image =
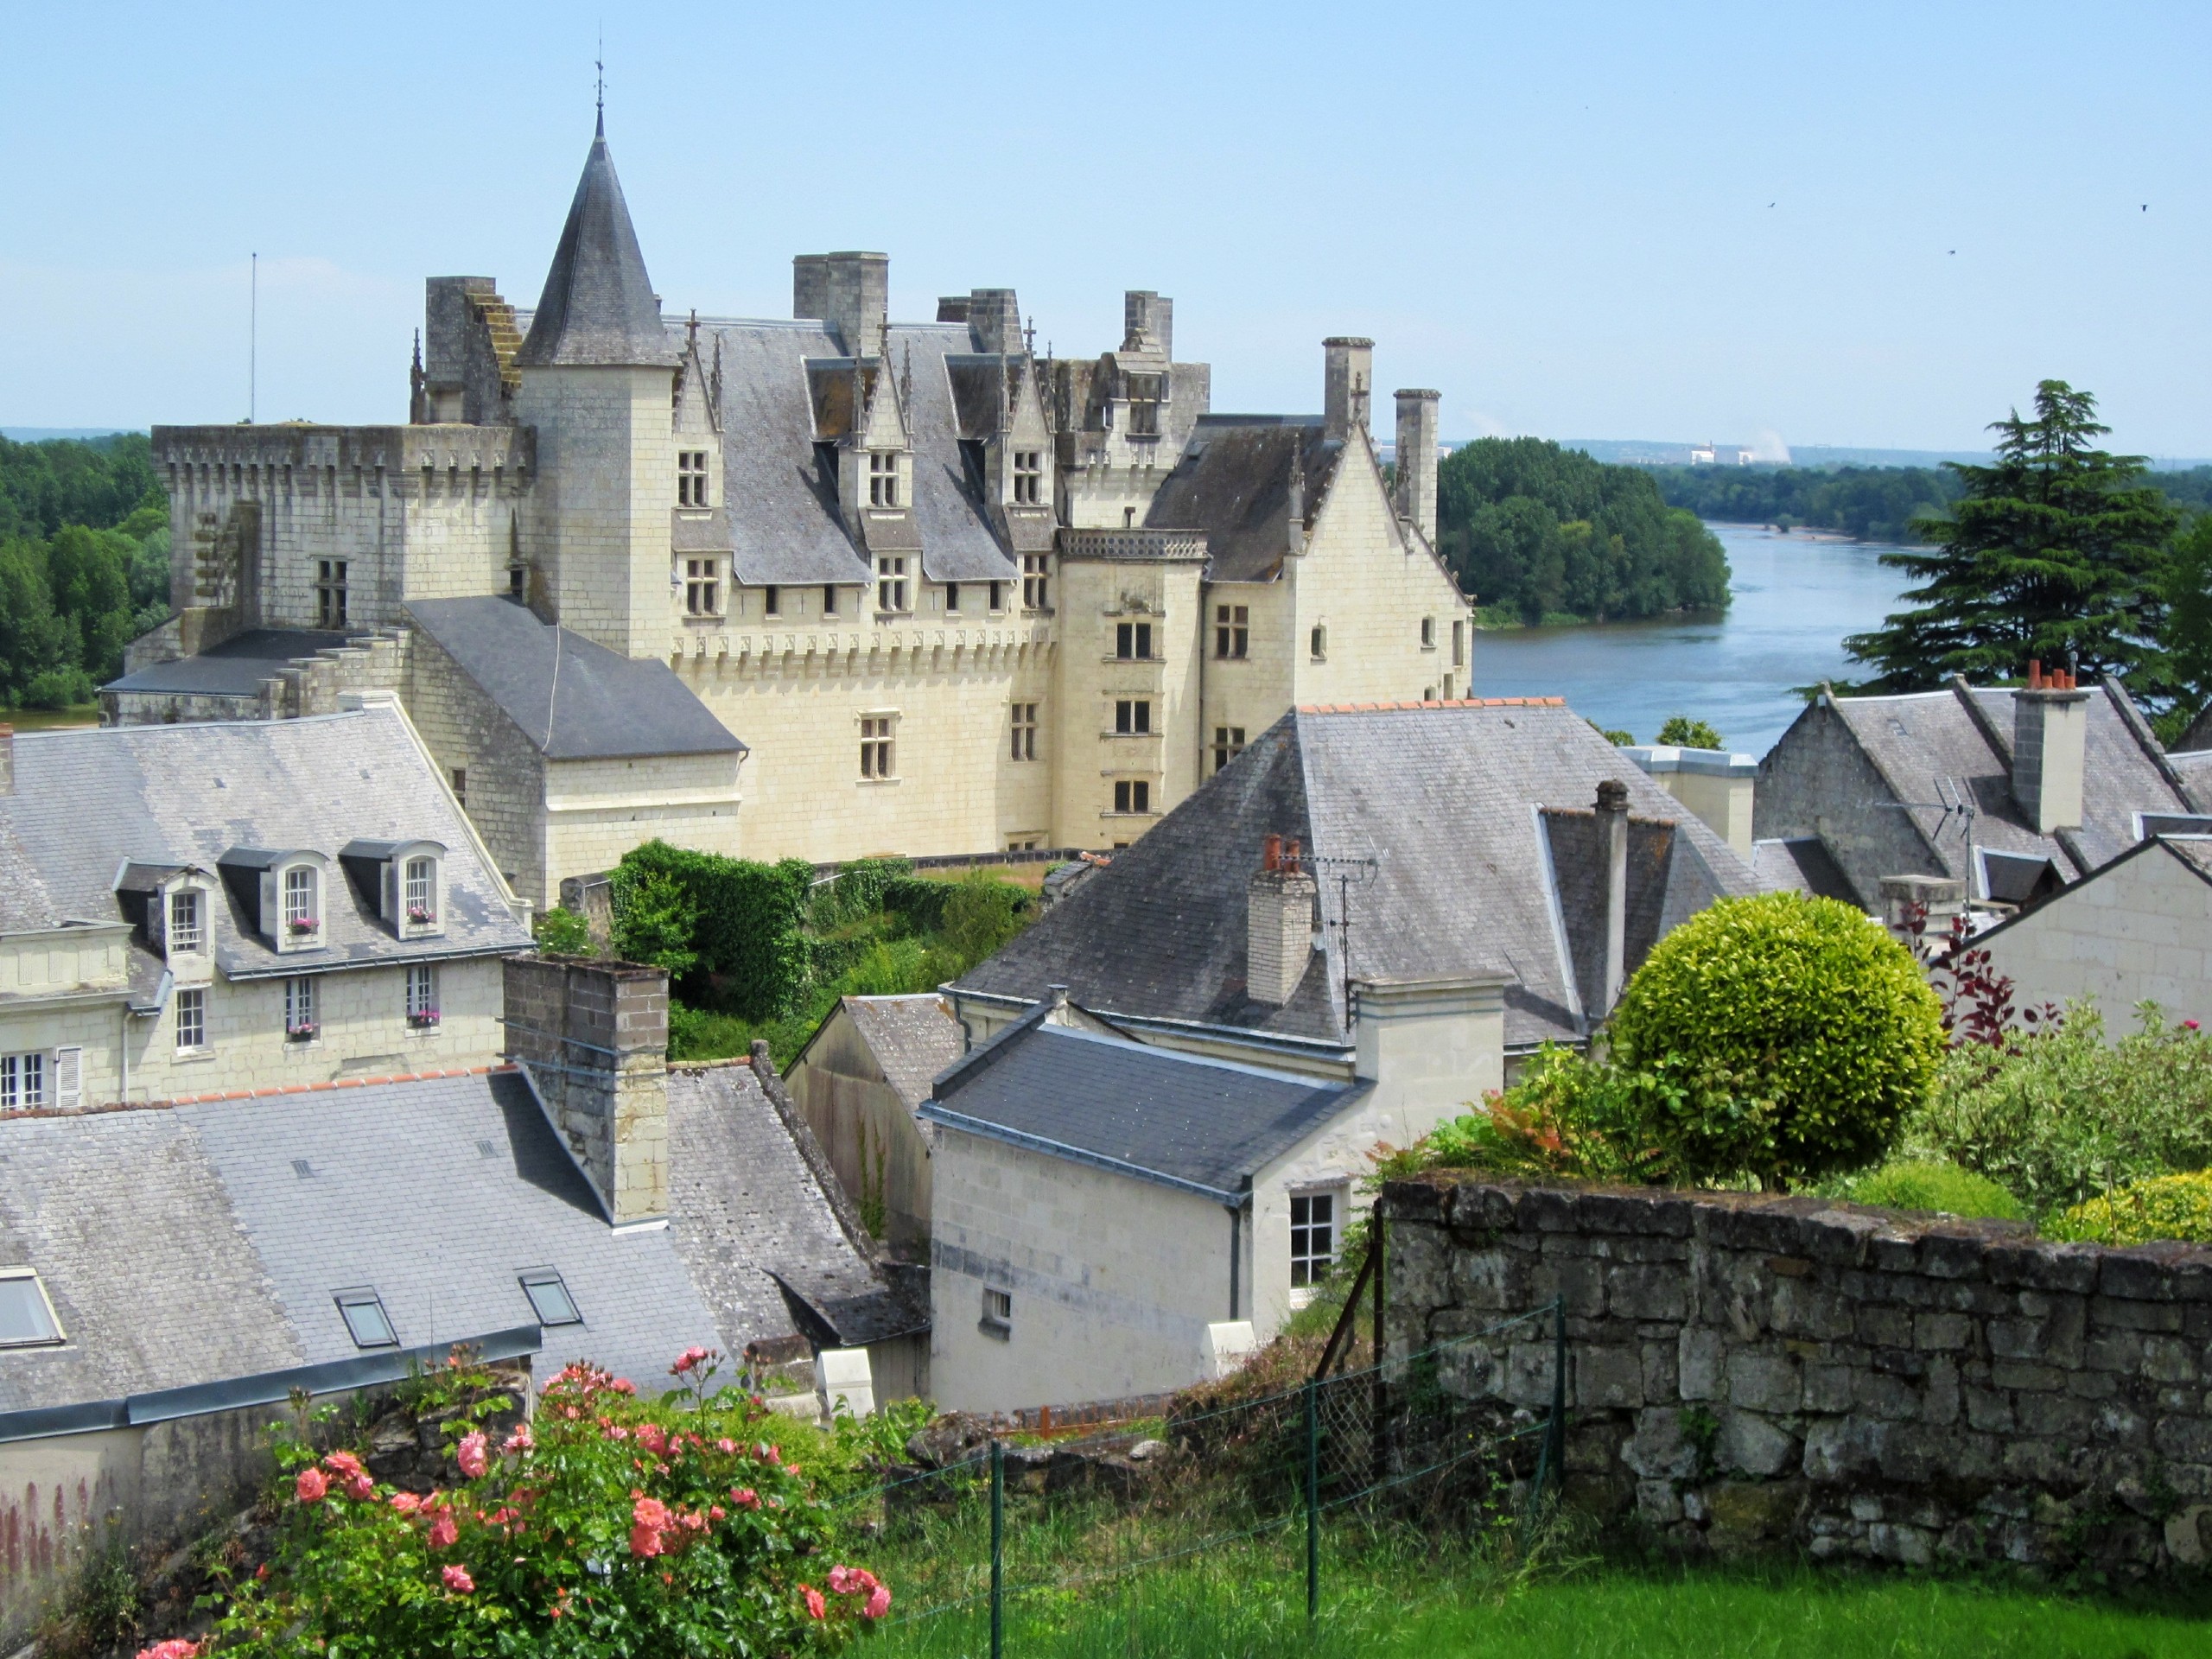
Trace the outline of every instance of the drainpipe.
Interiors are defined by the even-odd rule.
[[[1623,781],[1608,779],[1599,784],[1596,800],[1596,817],[1605,880],[1603,998],[1600,1017],[1610,1014],[1619,997],[1625,978],[1625,914],[1626,904],[1628,789]]]
[[[1229,1206],[1230,1230],[1229,1271],[1229,1320],[1235,1321],[1240,1318],[1240,1285],[1242,1205]]]

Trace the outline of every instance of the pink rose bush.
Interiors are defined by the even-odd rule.
[[[317,1455],[295,1439],[279,1443],[287,1487],[272,1555],[257,1577],[242,1573],[226,1588],[229,1609],[204,1643],[160,1643],[138,1659],[222,1659],[333,1653],[490,1659],[537,1652],[572,1659],[630,1654],[792,1653],[832,1649],[889,1613],[892,1592],[868,1570],[836,1561],[834,1510],[773,1439],[779,1424],[758,1400],[736,1388],[706,1392],[715,1355],[692,1349],[671,1369],[683,1382],[658,1400],[641,1400],[630,1384],[592,1366],[571,1365],[544,1384],[535,1420],[498,1439],[465,1414],[452,1430],[459,1482],[424,1496],[379,1484],[353,1451]],[[506,1404],[484,1375],[485,1413]],[[454,1389],[453,1375],[441,1370],[438,1386]]]

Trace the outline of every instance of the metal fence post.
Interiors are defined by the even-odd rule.
[[[1002,1659],[1003,1637],[1003,1550],[1004,1465],[1002,1443],[995,1437],[990,1443],[990,1491],[989,1634],[991,1659]]]
[[[1309,1622],[1317,1618],[1319,1596],[1319,1507],[1318,1495],[1319,1427],[1318,1380],[1309,1377],[1305,1382],[1306,1448],[1305,1484],[1306,1546],[1306,1608]]]

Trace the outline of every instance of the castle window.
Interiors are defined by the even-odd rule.
[[[690,508],[703,508],[709,505],[709,474],[708,451],[679,451],[677,461],[678,506]]]
[[[1041,451],[1014,451],[1014,499],[1016,505],[1033,505],[1040,503],[1042,475]]]
[[[824,584],[823,589],[823,615],[826,618],[837,615],[836,588],[834,584]]]
[[[1156,436],[1160,432],[1160,408],[1162,398],[1163,376],[1155,373],[1129,375],[1128,379],[1129,407],[1128,435],[1133,437]]]
[[[296,976],[285,982],[284,1022],[287,1039],[294,1044],[313,1041],[320,1032],[316,1013],[315,980],[309,976]]]
[[[1150,810],[1149,782],[1142,779],[1119,779],[1115,782],[1115,802],[1114,811],[1117,814],[1147,814]]]
[[[687,614],[698,617],[713,617],[720,614],[719,561],[713,556],[688,558],[685,563],[685,607]]]
[[[172,955],[202,950],[205,942],[201,894],[197,889],[184,889],[170,893],[168,935],[168,954]]]
[[[864,716],[861,722],[861,775],[863,779],[881,780],[894,777],[894,716]]]
[[[1011,706],[1011,759],[1016,761],[1032,761],[1036,759],[1037,703],[1032,702],[1014,702]]]
[[[1115,716],[1115,730],[1116,734],[1149,734],[1152,729],[1152,703],[1147,699],[1120,699],[1116,702]]]
[[[768,585],[764,589],[764,615],[772,619],[779,617],[780,613],[780,590],[777,585]]]
[[[451,768],[452,791],[457,805],[466,810],[467,803],[467,769],[461,767]]]
[[[194,1052],[208,1047],[206,1019],[206,988],[177,989],[175,994],[175,1048],[181,1053]]]
[[[1124,623],[1116,624],[1115,657],[1122,660],[1149,660],[1153,658],[1151,623]]]
[[[1465,665],[1465,625],[1464,620],[1454,620],[1452,630],[1452,661],[1454,667]]]
[[[902,556],[886,556],[878,558],[878,610],[887,613],[902,613],[908,610],[906,570],[906,559]]]
[[[1309,653],[1312,660],[1318,662],[1325,660],[1326,650],[1326,632],[1325,625],[1316,625],[1311,630],[1309,642]]]
[[[405,861],[403,883],[404,918],[410,928],[434,928],[437,920],[437,871],[435,860],[429,857],[414,857]]]
[[[1243,659],[1249,655],[1249,607],[1243,606],[1217,606],[1216,657],[1222,659]]]
[[[327,630],[343,629],[348,626],[347,585],[347,560],[319,560],[316,588],[317,626]]]
[[[1434,618],[1431,617],[1422,617],[1420,623],[1420,634],[1421,648],[1424,650],[1434,650],[1436,645]]]
[[[1245,747],[1246,737],[1245,728],[1216,727],[1214,743],[1214,765],[1217,772],[1222,771]]]
[[[1006,585],[1003,582],[994,581],[988,583],[988,611],[995,614],[1003,611],[1004,591]]]
[[[960,607],[960,590],[958,583],[948,583],[945,587],[945,609],[950,613],[958,613]]]
[[[882,508],[896,508],[899,505],[899,456],[894,453],[872,452],[869,456],[870,506]]]
[[[0,1110],[33,1109],[48,1106],[47,1055],[41,1052],[0,1055]]]
[[[1023,607],[1027,610],[1040,610],[1046,607],[1048,601],[1048,556],[1044,554],[1024,554],[1023,558]]]
[[[430,964],[409,965],[404,971],[404,1016],[409,1026],[422,1033],[433,1030],[441,1023],[442,1014],[438,1001],[435,967]]]

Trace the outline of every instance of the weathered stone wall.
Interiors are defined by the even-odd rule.
[[[505,1001],[512,1057],[524,1065],[554,1124],[606,1203],[609,1220],[618,1226],[665,1217],[668,1210],[668,1117],[665,1055],[668,1024],[668,977],[664,969],[625,963],[529,957],[505,959]]]
[[[2202,1567],[2212,1545],[2212,1250],[2172,1244],[2120,1250],[2040,1241],[2019,1225],[1906,1217],[1807,1198],[1530,1189],[1440,1179],[1389,1184],[1388,1346],[1398,1357],[1563,1299],[1567,1317],[1570,1499],[1620,1525],[1638,1523],[1689,1552],[1796,1546],[1819,1556],[1913,1563],[2001,1561],[2140,1575]],[[1450,1353],[1438,1379],[1447,1391],[1541,1408],[1551,1398],[1553,1343],[1545,1320]]]

